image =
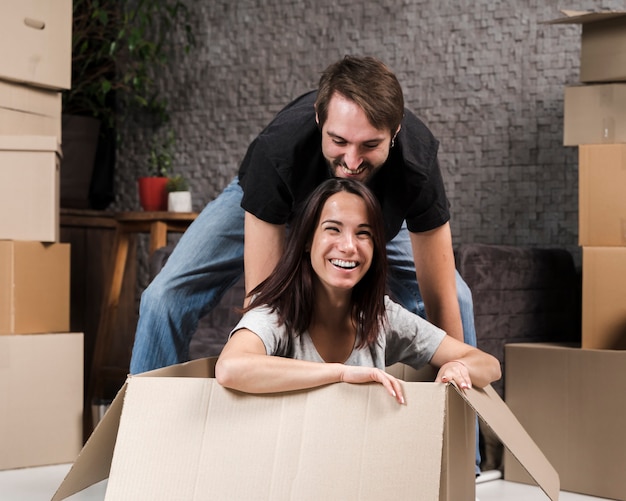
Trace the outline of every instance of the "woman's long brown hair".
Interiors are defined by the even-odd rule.
[[[384,225],[381,210],[377,200],[368,188],[360,182],[339,178],[334,178],[326,181],[316,188],[296,213],[290,228],[282,257],[271,275],[248,294],[253,298],[244,312],[261,305],[267,305],[277,313],[280,323],[285,325],[289,336],[298,335],[309,328],[315,301],[314,274],[307,249],[312,239],[326,201],[333,195],[340,192],[346,192],[359,196],[365,203],[373,241],[373,256],[371,265],[368,271],[353,289],[351,295],[353,319],[357,327],[358,348],[376,342],[380,328],[386,320],[384,301],[387,268]]]

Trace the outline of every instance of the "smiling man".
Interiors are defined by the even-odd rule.
[[[303,95],[286,106],[251,143],[241,164],[238,175],[215,200],[208,204],[183,235],[162,270],[143,293],[130,370],[134,374],[185,361],[189,358],[189,345],[200,318],[216,306],[227,289],[236,283],[245,272],[246,291],[250,291],[270,275],[283,254],[287,226],[295,210],[320,183],[331,177],[351,178],[366,183],[378,198],[383,212],[387,242],[389,295],[397,302],[446,331],[451,336],[476,347],[471,291],[456,272],[449,221],[450,214],[437,156],[439,143],[421,120],[404,107],[403,93],[396,76],[376,58],[347,56],[331,65],[322,73],[317,90]]]
[[[137,373],[187,360],[190,341],[200,318],[218,304],[224,292],[240,278],[245,269],[246,290],[250,291],[270,274],[282,256],[287,227],[296,207],[323,181],[331,177],[352,178],[366,183],[380,200],[386,228],[390,295],[406,308],[425,317],[454,337],[475,346],[471,293],[455,270],[448,205],[437,157],[438,143],[426,126],[412,113],[404,108],[402,89],[395,75],[381,62],[375,58],[347,56],[328,67],[322,74],[317,90],[303,95],[286,106],[251,143],[241,164],[238,177],[199,216],[182,237],[163,269],[142,295],[139,321],[131,363],[131,373]]]

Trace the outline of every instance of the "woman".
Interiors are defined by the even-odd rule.
[[[384,227],[378,202],[365,185],[351,180],[335,178],[327,181],[317,188],[294,220],[283,256],[272,275],[250,292],[251,302],[244,310],[244,315],[233,331],[217,362],[216,378],[223,386],[250,393],[268,393],[303,389],[339,382],[357,383],[378,382],[400,403],[405,403],[400,381],[385,372],[385,367],[401,361],[417,369],[429,363],[439,369],[436,382],[454,382],[463,389],[476,385],[482,387],[501,377],[499,362],[492,356],[452,338],[440,329],[395,303],[385,295],[386,267]]]

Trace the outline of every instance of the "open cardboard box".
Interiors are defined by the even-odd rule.
[[[407,405],[398,405],[379,384],[361,385],[335,384],[311,390],[277,394],[249,395],[223,388],[213,378],[215,359],[202,359],[129,377],[52,499],[58,501],[107,478],[106,499],[127,500],[216,499],[417,499],[454,501],[474,499],[475,409],[553,501],[559,498],[559,476],[493,389],[462,391],[453,386],[429,382],[405,382],[404,388]],[[419,379],[420,374],[406,367],[393,367],[391,371],[407,380]]]
[[[562,10],[563,17],[545,22],[544,24],[578,24],[582,26],[580,58],[580,81],[585,83],[626,81],[626,20],[626,11],[621,10],[601,11],[580,11]]]

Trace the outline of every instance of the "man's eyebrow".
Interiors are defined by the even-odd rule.
[[[343,141],[348,142],[345,138],[338,134],[331,131],[327,131],[326,134],[330,137],[334,139]],[[381,143],[385,139],[381,137],[374,137],[361,142],[363,143],[361,144],[370,143]]]

